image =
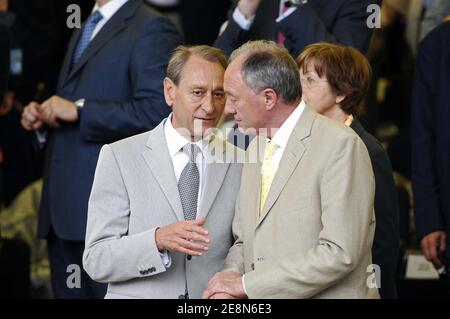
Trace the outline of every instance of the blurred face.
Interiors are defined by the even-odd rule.
[[[241,132],[250,134],[252,129],[256,129],[264,127],[266,111],[264,100],[264,95],[260,93],[254,93],[246,84],[241,75],[241,69],[243,57],[237,57],[228,67],[225,73],[224,88],[227,96],[225,110],[226,113],[233,116]]]
[[[167,104],[172,107],[173,113],[172,120],[172,124],[175,129],[181,129],[190,134],[190,138],[195,139],[202,138],[198,133],[203,134],[207,129],[214,128],[217,124],[223,112],[225,101],[223,86],[224,69],[219,63],[207,61],[199,57],[191,56],[185,64],[181,73],[178,85],[166,77],[164,83],[164,93]],[[202,131],[194,131],[194,126]]]
[[[321,78],[316,72],[314,65],[314,59],[305,66],[305,70],[302,68],[299,70],[303,96],[302,97],[303,100],[310,105],[319,113],[325,115],[337,107],[339,107],[339,103],[345,98],[336,94],[323,74]]]

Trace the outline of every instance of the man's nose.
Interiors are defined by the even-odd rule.
[[[233,104],[228,101],[230,100],[227,100],[225,104],[224,112],[229,115],[234,115],[236,112],[235,108],[231,105]]]
[[[213,95],[209,95],[205,100],[202,106],[202,109],[208,114],[214,113],[215,109],[213,98],[215,97]]]

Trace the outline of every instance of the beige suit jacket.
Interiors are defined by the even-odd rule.
[[[259,213],[261,169],[261,164],[244,164],[233,227],[233,233],[236,240],[225,261],[224,271],[238,271],[245,274],[244,282],[249,298],[379,298],[378,291],[373,286],[373,274],[367,271],[371,262],[371,249],[375,230],[374,203],[374,178],[368,152],[363,143],[353,131],[345,126],[321,116],[307,105],[289,139],[260,218]],[[249,147],[248,152],[264,152],[264,139],[256,138]]]

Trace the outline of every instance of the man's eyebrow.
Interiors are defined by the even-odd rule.
[[[205,89],[205,86],[201,85],[194,84],[189,86],[188,85],[189,90],[196,89]]]

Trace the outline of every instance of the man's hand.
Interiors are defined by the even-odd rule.
[[[237,6],[240,12],[248,19],[255,15],[256,11],[260,4],[261,0],[240,0]]]
[[[27,130],[40,129],[45,123],[53,127],[59,127],[58,120],[69,122],[73,122],[78,120],[77,108],[74,102],[62,98],[58,96],[53,96],[40,105],[36,102],[32,102],[26,106],[22,114],[21,125]]]
[[[443,266],[443,255],[445,251],[446,247],[446,238],[447,234],[443,231],[436,231],[425,236],[421,241],[421,245],[423,253],[428,261],[432,262],[435,268],[438,269]]]
[[[78,120],[77,108],[74,102],[64,99],[58,96],[53,96],[40,105],[42,109],[41,115],[41,119],[46,123],[53,127],[59,127],[58,120],[68,122],[74,122]]]
[[[165,250],[173,252],[178,252],[194,256],[201,256],[204,251],[208,250],[208,247],[202,243],[208,244],[210,241],[208,237],[208,231],[202,227],[206,219],[204,216],[198,219],[191,221],[180,221],[157,229],[155,233],[156,242],[158,250],[161,251]],[[193,243],[195,242],[202,242],[200,243]]]
[[[3,101],[4,102],[0,103],[0,116],[3,116],[9,113],[14,106],[15,104],[14,96],[14,92],[10,91],[6,91],[8,92],[5,92]]]
[[[42,110],[40,104],[39,104],[35,102],[30,102],[24,109],[23,114],[22,112],[21,125],[27,130],[32,130],[41,128],[44,123],[41,117]]]
[[[228,297],[241,298],[247,298],[244,288],[242,280],[242,275],[238,272],[219,272],[214,275],[209,281],[203,293],[202,298],[207,299],[224,298],[228,295]]]

